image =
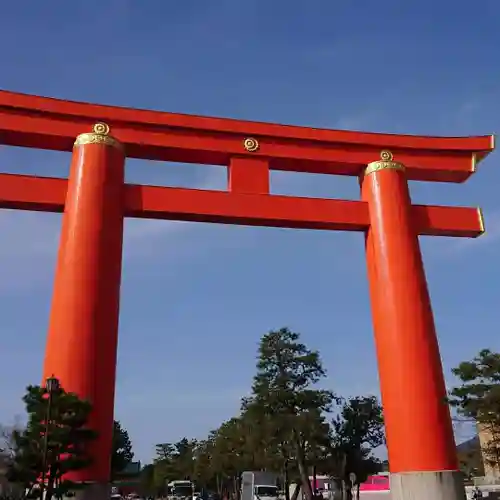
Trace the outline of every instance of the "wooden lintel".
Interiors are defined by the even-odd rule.
[[[4,91],[0,91],[0,142],[8,145],[66,151],[70,151],[77,135],[89,131],[96,121],[105,121],[111,128],[112,134],[124,144],[127,156],[145,159],[218,165],[229,165],[231,158],[243,156],[266,159],[271,169],[313,173],[358,176],[367,164],[379,159],[381,150],[390,149],[397,161],[406,165],[409,179],[448,182],[464,182],[475,170],[476,163],[494,149],[494,136],[450,138],[371,133],[321,129],[196,116],[75,102]],[[251,148],[245,147],[249,139],[256,146]]]
[[[125,213],[127,217],[206,222],[261,226],[352,231],[365,231],[369,225],[368,208],[365,202],[344,200],[310,198],[261,194],[249,194],[229,192],[135,185],[126,185],[125,202]],[[63,212],[67,187],[67,179],[26,176],[14,174],[0,174],[0,208],[53,212]],[[414,205],[413,210],[420,235],[467,237],[477,237],[484,231],[480,211],[475,208]]]

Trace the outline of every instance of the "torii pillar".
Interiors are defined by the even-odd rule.
[[[98,439],[89,446],[89,453],[93,460],[89,467],[68,474],[68,479],[89,485],[76,493],[81,499],[98,500],[109,498],[110,462],[112,448],[114,400],[119,311],[124,211],[124,152],[120,143],[109,135],[109,126],[98,122],[91,133],[81,134],[75,141],[64,210],[48,334],[44,371],[45,378],[55,374],[60,380],[62,388],[92,402],[93,408],[88,426],[98,432]]]
[[[367,262],[374,329],[390,469],[391,498],[395,500],[466,500],[463,479],[458,466],[458,460],[435,327],[418,237],[411,213],[411,202],[404,164],[393,161],[390,151],[382,151],[380,160],[369,163],[362,180],[362,198],[369,204],[370,224],[366,239]]]

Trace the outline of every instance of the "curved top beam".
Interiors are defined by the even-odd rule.
[[[95,121],[104,121],[111,126],[113,135],[125,144],[128,157],[186,162],[227,165],[232,156],[249,154],[269,158],[272,169],[346,175],[359,175],[366,164],[378,159],[381,149],[390,149],[397,160],[405,164],[411,179],[456,182],[464,182],[475,170],[476,163],[494,149],[494,136],[466,137],[431,137],[332,130],[197,116],[75,102],[0,90],[0,141],[10,145],[70,151],[77,134],[88,131]],[[244,140],[253,137],[258,141],[258,149],[245,149]]]

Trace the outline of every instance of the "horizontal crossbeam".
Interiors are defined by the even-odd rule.
[[[0,142],[8,145],[65,151],[71,151],[75,137],[84,132],[88,132],[96,121],[103,121],[110,125],[113,135],[123,143],[128,157],[156,160],[217,165],[229,165],[231,158],[237,156],[267,159],[272,170],[358,176],[367,164],[379,159],[381,149],[390,149],[397,161],[406,165],[409,180],[463,182],[475,171],[476,163],[494,149],[494,136],[451,138],[382,134],[320,129],[186,115],[66,101],[4,91],[0,91]],[[258,139],[258,149],[250,151],[245,149],[244,141],[249,138]]]
[[[263,194],[249,194],[127,184],[126,188],[124,213],[127,217],[219,223],[258,226],[351,231],[365,231],[369,225],[368,205],[362,201],[309,198]],[[63,212],[68,182],[66,179],[29,176],[13,174],[0,174],[0,208],[52,212]],[[473,237],[479,236],[484,230],[480,210],[475,208],[414,205],[412,209],[419,235]]]

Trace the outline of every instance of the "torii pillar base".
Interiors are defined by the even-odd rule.
[[[399,473],[391,474],[390,481],[391,495],[391,499],[398,500],[413,500],[417,499],[442,500],[466,500],[466,495],[464,490],[463,475],[460,471],[444,471],[440,472],[423,472]]]

